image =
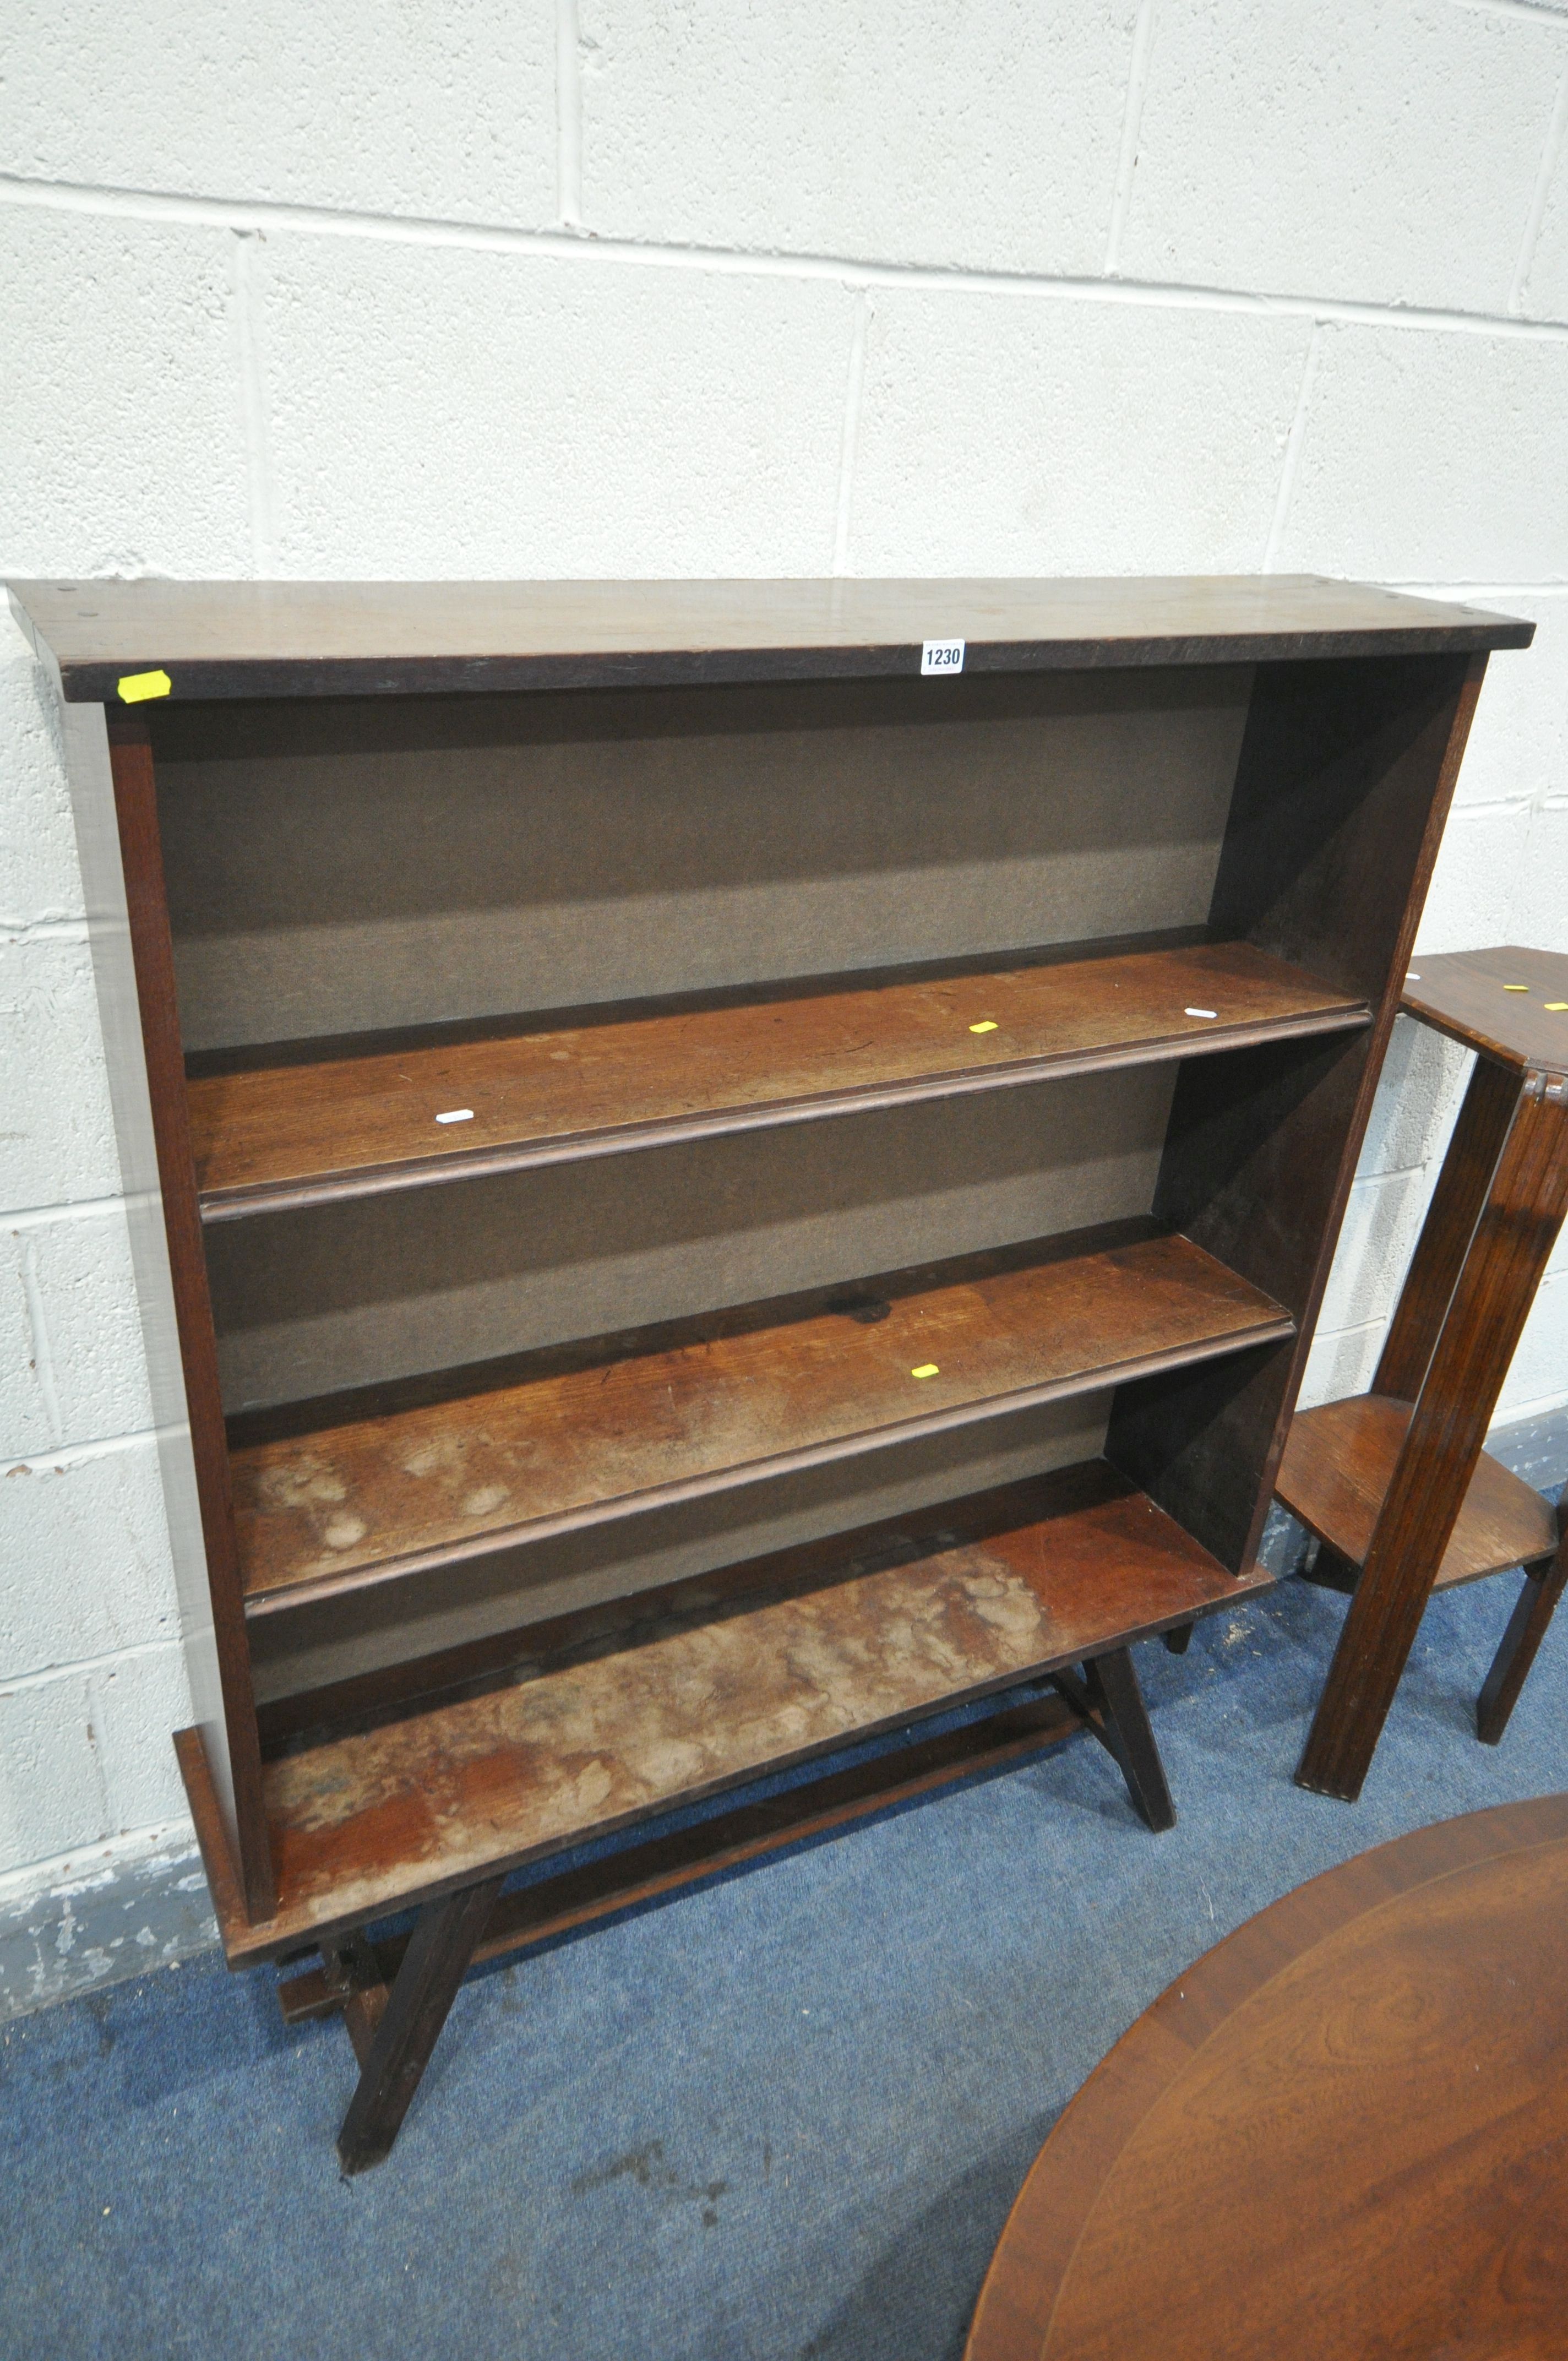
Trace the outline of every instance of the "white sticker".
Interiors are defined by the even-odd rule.
[[[1218,1014],[1214,1010],[1195,1006],[1189,1006],[1184,1009],[1184,1013],[1191,1017],[1209,1019],[1215,1019]]]
[[[459,1109],[435,1115],[437,1124],[447,1125],[474,1119],[474,1111],[470,1109]]]
[[[922,675],[962,673],[964,663],[966,643],[963,639],[945,641],[927,641],[923,643],[921,668]]]

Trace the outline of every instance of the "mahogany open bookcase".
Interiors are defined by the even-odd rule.
[[[466,1965],[1089,1728],[1111,1748],[1151,1826],[1172,1813],[1127,1648],[1259,1588],[1255,1553],[1327,1265],[1488,650],[1529,644],[1530,624],[1347,585],[1279,577],[1186,581],[16,585],[13,603],[60,692],[198,1724],[176,1741],[230,1963],[283,1960],[286,2015],[345,2013],[363,2069],[339,2147],[351,2169],[386,2154]],[[961,667],[922,671],[933,640],[963,643]],[[412,1935],[366,1931],[417,1905]],[[702,1802],[674,1831],[636,1826]]]

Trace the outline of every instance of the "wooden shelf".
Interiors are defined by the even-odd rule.
[[[1293,1334],[1290,1314],[1191,1242],[1135,1223],[895,1272],[837,1291],[820,1290],[525,1356],[449,1380],[440,1400],[429,1382],[378,1396],[368,1415],[364,1395],[233,1422],[232,1477],[243,1581],[252,1616],[598,1522]]]
[[[1357,1569],[1364,1562],[1412,1411],[1410,1403],[1371,1394],[1334,1402],[1295,1416],[1276,1485],[1277,1496],[1310,1530]],[[1557,1545],[1556,1516],[1551,1502],[1485,1453],[1479,1462],[1433,1587],[1449,1587],[1552,1554]]]
[[[192,1137],[204,1222],[262,1212],[963,1093],[1369,1024],[1368,1005],[1240,941],[1146,950],[1053,961],[1041,951],[989,970],[814,991],[563,1025],[546,1020],[507,1035],[198,1076],[189,1085]]]
[[[277,1916],[256,1927],[233,1915],[223,1928],[231,1960],[267,1957],[294,1942],[672,1810],[828,1751],[1080,1661],[1101,1648],[1175,1626],[1270,1585],[1267,1576],[1234,1576],[1132,1485],[1098,1460],[760,1561],[729,1576],[721,1605],[700,1578],[674,1592],[668,1609],[609,1648],[599,1636],[530,1665],[531,1677],[280,1758],[265,1767],[266,1803],[280,1881]]]
[[[1437,1030],[1517,1073],[1534,1069],[1559,1075],[1568,1071],[1568,976],[1563,953],[1514,946],[1421,957],[1407,975],[1403,997],[1404,1008]]]

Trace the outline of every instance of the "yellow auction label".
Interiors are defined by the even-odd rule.
[[[159,669],[121,677],[116,686],[120,700],[128,704],[166,697],[170,694],[171,683],[166,671]]]
[[[938,1364],[926,1364],[912,1368],[910,1373],[912,1377],[917,1379],[925,1379],[939,1374]]]

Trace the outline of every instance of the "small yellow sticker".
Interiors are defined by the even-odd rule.
[[[1511,983],[1502,986],[1506,993],[1528,993],[1530,987],[1523,984]]]
[[[986,1034],[998,1028],[996,1020],[983,1020],[970,1025],[969,1028],[972,1034]]]
[[[928,1378],[940,1373],[938,1364],[925,1364],[912,1368],[910,1373],[912,1377],[917,1379]]]
[[[1559,1001],[1542,1005],[1547,1011],[1554,1013],[1568,1010],[1568,1002]]]
[[[128,704],[166,697],[170,694],[171,683],[167,672],[160,669],[121,677],[117,684],[117,691],[120,700]]]

